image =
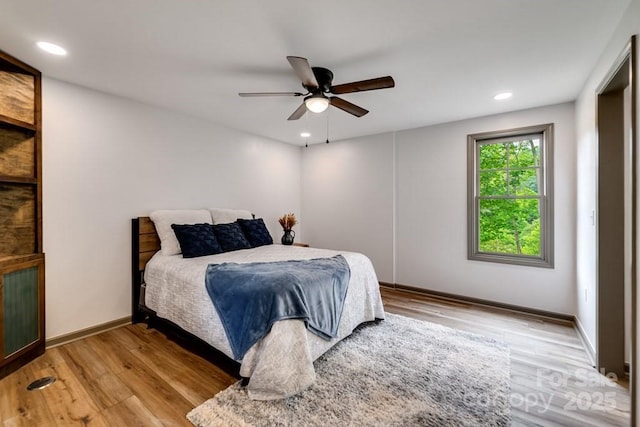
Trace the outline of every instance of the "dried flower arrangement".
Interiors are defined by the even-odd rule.
[[[284,231],[285,230],[291,230],[293,226],[297,225],[297,220],[294,213],[289,213],[284,215],[278,220]]]

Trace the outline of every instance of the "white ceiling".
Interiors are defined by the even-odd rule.
[[[304,91],[285,58],[289,54],[308,58],[312,66],[323,66],[334,71],[334,84],[389,75],[395,78],[396,88],[340,96],[371,111],[360,119],[335,108],[329,108],[329,138],[333,140],[397,130],[574,100],[631,0],[323,0],[234,0],[0,0],[0,48],[41,70],[44,75],[211,120],[229,127],[303,146],[300,131],[311,130],[310,144],[326,140],[327,114],[308,113],[299,121],[286,121],[302,100],[298,98],[239,98],[237,92],[270,91]],[[39,51],[34,44],[41,39],[59,44],[69,51],[68,57],[55,57]],[[495,102],[492,95],[507,89],[515,94],[507,101]]]

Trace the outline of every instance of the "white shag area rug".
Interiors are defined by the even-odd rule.
[[[509,424],[510,363],[508,346],[486,337],[452,329],[427,322],[387,313],[387,320],[363,325],[314,363],[317,375],[316,382],[311,388],[293,397],[276,401],[251,401],[239,382],[222,391],[187,414],[187,418],[197,427],[230,426],[450,426],[505,426]]]

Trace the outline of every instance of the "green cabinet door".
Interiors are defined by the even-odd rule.
[[[40,338],[39,325],[38,266],[24,269],[4,274],[3,279],[2,296],[4,320],[4,352],[5,358],[35,342]]]

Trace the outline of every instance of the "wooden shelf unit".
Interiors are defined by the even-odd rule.
[[[42,147],[41,124],[41,75],[39,71],[5,53],[0,50],[0,379],[44,352],[45,340],[44,304],[45,264],[42,243]]]

